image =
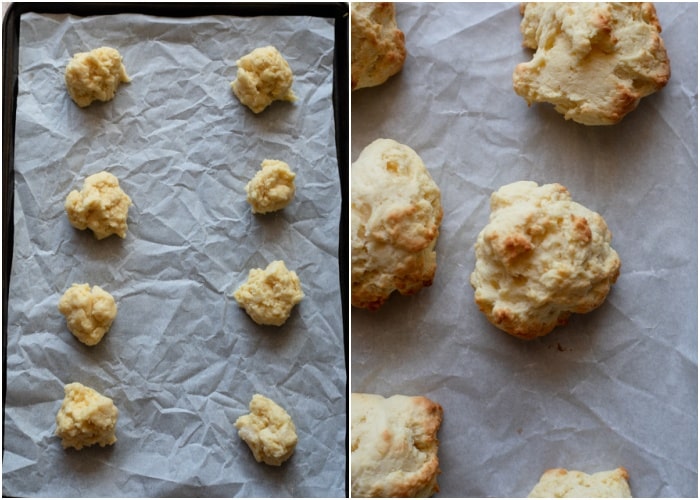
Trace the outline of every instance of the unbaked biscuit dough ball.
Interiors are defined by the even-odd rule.
[[[130,79],[123,64],[121,55],[116,49],[109,47],[100,47],[89,52],[77,53],[67,65],[64,76],[66,87],[73,101],[80,107],[86,107],[96,100],[101,101],[108,101],[114,98],[116,91],[120,84],[130,82]]]
[[[126,238],[128,209],[132,203],[131,198],[120,188],[119,181],[113,174],[104,171],[87,177],[81,191],[74,190],[69,193],[65,202],[65,210],[71,225],[80,230],[91,229],[98,240],[114,234],[122,238]]]
[[[491,196],[491,214],[488,223],[478,236],[475,246],[476,263],[470,279],[476,304],[492,324],[510,334],[523,339],[531,339],[550,333],[556,326],[565,324],[572,313],[587,313],[601,305],[618,277],[621,263],[618,254],[611,246],[612,235],[602,216],[573,201],[568,190],[560,184],[547,184],[540,186],[530,181],[519,181],[502,187]]]
[[[278,260],[270,263],[266,269],[255,268],[250,270],[247,281],[234,292],[233,296],[238,303],[255,322],[262,325],[282,326],[290,316],[292,308],[302,300],[304,296],[299,278],[295,272],[288,270],[283,261]]]
[[[258,213],[263,214],[279,210],[287,206],[291,201],[295,194],[295,174],[292,172],[287,163],[277,160],[266,159],[261,163],[261,168],[246,186],[247,200],[251,206],[254,213]]]
[[[102,447],[113,444],[117,441],[115,430],[119,412],[111,399],[102,395],[93,389],[78,383],[71,383],[64,387],[65,396],[61,407],[56,416],[56,435],[61,438],[63,448],[73,447],[78,450],[97,444]]]
[[[292,90],[293,74],[288,62],[274,46],[266,46],[254,50],[248,54],[237,60],[237,77],[231,84],[232,91],[240,101],[255,113],[260,113],[275,100],[296,101],[296,96]]]
[[[280,406],[270,399],[259,394],[255,394],[249,404],[250,414],[244,415],[238,418],[235,423],[240,438],[244,440],[252,451],[257,462],[263,462],[269,465],[279,466],[291,457],[295,449],[298,440],[295,426],[290,415]]]
[[[63,295],[59,301],[58,309],[66,318],[68,328],[79,341],[89,346],[98,344],[110,328],[117,314],[117,306],[113,296],[98,286],[93,286],[91,290],[90,284],[73,284]]]

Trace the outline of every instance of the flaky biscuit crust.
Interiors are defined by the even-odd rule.
[[[653,3],[525,3],[521,5],[523,45],[536,51],[531,61],[517,65],[513,74],[513,85],[515,92],[524,98],[529,105],[535,102],[549,102],[568,119],[587,125],[608,125],[617,123],[627,114],[637,107],[640,99],[663,88],[670,78],[670,62],[661,36],[661,29]]]
[[[619,274],[620,262],[618,254],[610,245],[612,236],[603,218],[598,214],[573,201],[567,189],[559,184],[538,185],[530,181],[520,181],[502,187],[491,196],[491,213],[489,222],[479,235],[475,244],[476,266],[469,280],[475,291],[475,302],[491,323],[510,334],[523,339],[531,339],[547,334],[557,326],[566,323],[571,313],[587,313],[602,304]]]
[[[629,483],[629,476],[627,470],[621,466],[616,469],[595,473],[590,475],[579,471],[570,471],[562,468],[550,469],[544,472],[538,483],[529,494],[528,498],[632,498]]]
[[[351,205],[352,281],[351,301],[353,306],[373,310],[378,309],[394,291],[407,295],[416,293],[424,287],[432,284],[437,265],[435,247],[443,214],[440,191],[417,153],[409,147],[389,139],[378,139],[364,149],[352,167]]]
[[[413,397],[397,395],[386,398],[374,394],[352,393],[351,401],[351,496],[356,497],[428,497],[439,491],[437,480],[440,471],[439,467],[437,434],[442,422],[443,410],[440,405],[422,396]]]
[[[351,6],[351,90],[380,85],[402,69],[406,56],[405,37],[403,32],[397,27],[394,4],[389,2],[376,3],[372,2],[353,2]]]

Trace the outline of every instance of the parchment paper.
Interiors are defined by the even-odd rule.
[[[377,314],[352,309],[351,387],[354,392],[425,395],[444,406],[444,422],[440,432],[441,497],[526,496],[546,468],[559,467],[594,472],[625,466],[629,472],[634,497],[697,497],[697,5],[658,3],[657,9],[672,67],[672,77],[662,92],[646,98],[617,126],[588,127],[564,120],[549,104],[528,106],[512,89],[512,72],[517,63],[529,60],[532,52],[521,47],[519,4],[397,3],[397,24],[405,32],[408,57],[402,72],[380,87],[352,92],[352,160],[374,139],[387,136],[416,149],[442,190],[444,217],[437,246],[438,269],[433,286],[412,297],[393,296]],[[523,342],[491,326],[475,306],[469,277],[474,267],[474,241],[489,218],[489,195],[502,185],[519,180],[563,183],[575,200],[603,215],[613,233],[613,246],[622,257],[621,275],[604,304],[594,312],[573,317],[568,325],[535,342]]]
[[[335,142],[332,94],[334,32],[333,19],[306,17],[199,17],[182,19],[133,15],[86,17],[26,14],[22,16],[15,163],[15,239],[9,303],[3,494],[18,496],[345,496],[346,385],[338,259],[341,195]],[[115,446],[63,450],[54,430],[65,383],[81,382],[113,399],[120,412]],[[70,227],[62,205],[70,190],[80,188],[85,177],[101,170],[113,172],[132,201],[126,240],[114,236],[98,242],[89,232]],[[262,327],[253,323],[230,295],[246,279],[249,270],[279,259],[299,275],[305,296],[283,327]],[[276,103],[256,116],[234,98],[229,85],[235,77],[237,58],[268,43],[279,48],[292,67],[297,103]],[[268,396],[289,411],[296,425],[299,441],[294,456],[280,468],[257,463],[233,426],[255,392]],[[132,82],[121,86],[114,100],[80,109],[68,98],[62,73],[72,54],[105,45],[119,49]],[[70,334],[56,306],[61,295],[74,282],[101,286],[114,295],[120,310],[110,331],[96,347],[83,346]],[[281,212],[254,216],[245,198],[245,186],[266,158],[285,160],[297,175],[295,200]]]

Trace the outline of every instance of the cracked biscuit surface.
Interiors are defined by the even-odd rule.
[[[587,125],[608,125],[617,123],[627,114],[636,108],[640,99],[664,88],[670,77],[670,64],[664,43],[660,35],[661,29],[653,3],[525,3],[521,4],[523,45],[536,51],[530,61],[517,65],[513,74],[513,90],[530,104],[534,102],[545,102],[553,104],[556,110],[568,119]]]
[[[351,167],[351,173],[352,303],[354,307],[377,310],[395,290],[405,295],[415,294],[421,289],[432,284],[437,265],[435,248],[443,213],[440,190],[416,152],[411,148],[390,139],[377,139],[365,148]]]
[[[375,394],[351,393],[351,496],[356,497],[428,497],[439,491],[437,478],[440,473],[438,453],[439,444],[437,434],[442,422],[443,410],[439,404],[423,396],[396,395],[386,398]]]
[[[476,264],[469,280],[475,291],[475,302],[493,325],[519,338],[530,339],[547,334],[557,326],[565,323],[571,313],[587,313],[602,304],[619,274],[620,258],[611,245],[612,236],[602,216],[573,201],[567,189],[559,184],[547,184],[540,186],[530,181],[520,181],[502,187],[491,196],[491,213],[488,224],[480,233],[475,244]]]
[[[558,468],[545,471],[537,484],[529,494],[529,498],[632,498],[628,482],[629,478],[627,470],[620,466],[617,469],[595,473],[590,475],[583,472]]]
[[[352,2],[351,7],[351,89],[356,90],[380,85],[401,70],[406,58],[405,35],[396,25],[394,2]]]

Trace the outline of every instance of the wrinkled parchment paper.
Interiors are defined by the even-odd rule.
[[[531,52],[521,47],[518,4],[397,4],[397,21],[405,33],[408,55],[403,71],[383,86],[352,93],[352,160],[376,137],[390,137],[416,149],[442,190],[444,217],[437,248],[438,268],[433,286],[412,297],[393,296],[378,313],[352,310],[351,381],[353,392],[426,395],[444,406],[444,422],[440,432],[441,496],[526,496],[546,468],[561,467],[593,472],[624,466],[630,471],[632,494],[647,497],[697,497],[697,4],[656,4],[672,68],[671,80],[660,93],[643,99],[638,108],[615,127],[587,127],[565,120],[547,104],[528,106],[512,89],[511,76],[516,64],[530,59]],[[535,342],[522,342],[491,326],[474,305],[469,276],[474,267],[474,241],[489,218],[489,195],[502,185],[519,180],[563,183],[576,201],[602,214],[613,232],[613,246],[622,258],[621,274],[606,302],[592,314],[574,316],[568,325]]]
[[[3,494],[21,496],[345,496],[346,378],[337,256],[341,200],[332,103],[334,20],[309,17],[251,17],[214,16],[183,19],[129,15],[89,17],[25,14],[21,21],[15,169],[15,240],[8,315],[7,382],[3,468]],[[132,200],[127,237],[97,241],[89,231],[77,231],[69,225],[62,205],[69,191],[81,188],[84,177],[104,169],[115,174]],[[53,431],[65,384],[78,381],[113,399],[120,412],[115,446],[64,451]],[[305,297],[283,327],[262,327],[253,323],[230,295],[247,278],[248,270],[281,259],[300,276]],[[235,78],[237,58],[268,43],[277,46],[292,66],[297,103],[276,103],[256,116],[236,100],[228,84]],[[289,411],[296,425],[299,441],[294,456],[280,468],[258,464],[232,426],[256,392],[268,396]],[[119,87],[115,100],[80,109],[70,100],[63,82],[63,71],[72,54],[105,45],[119,49],[132,82]],[[115,296],[119,309],[115,323],[99,345],[88,348],[73,338],[56,306],[61,295],[73,282],[98,284]],[[245,186],[265,158],[285,160],[296,174],[297,195],[287,208],[274,214],[253,215],[245,197]]]

